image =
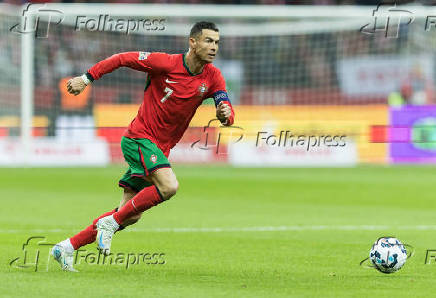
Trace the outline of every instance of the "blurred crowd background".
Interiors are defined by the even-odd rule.
[[[344,99],[340,89],[338,61],[358,56],[392,54],[408,54],[412,49],[410,45],[415,40],[409,40],[409,35],[403,34],[397,39],[388,39],[381,37],[367,38],[358,32],[352,31],[342,31],[340,32],[293,35],[286,36],[222,37],[218,63],[231,61],[229,68],[234,70],[240,68],[243,73],[235,84],[241,86],[240,95],[236,103],[251,104],[253,99],[252,90],[262,87],[277,90],[311,91],[296,97],[300,100],[272,100],[270,104],[281,104],[318,103],[325,104],[358,103]],[[118,52],[143,50],[152,52],[159,51],[170,53],[182,53],[186,51],[188,43],[187,36],[163,36],[131,34],[121,42],[117,42],[121,34],[110,32],[100,32],[97,39],[94,33],[84,31],[79,34],[66,25],[53,28],[46,41],[36,43],[35,83],[38,87],[36,98],[36,108],[40,105],[50,106],[58,83],[61,78],[82,73],[95,63]],[[125,103],[142,101],[140,93],[144,84],[144,74],[123,69],[110,75],[110,79],[102,80],[99,85],[118,90],[116,98],[108,97],[107,92],[101,93],[103,98],[96,98],[96,101]],[[0,40],[0,71],[4,79],[0,80],[0,84],[4,83],[6,89],[17,88],[20,82],[19,71],[20,51],[16,48],[19,44],[10,42],[7,38]],[[367,102],[382,103],[386,101],[386,97],[369,96],[360,99]],[[232,77],[232,72],[226,76]]]
[[[366,80],[369,84],[392,80],[397,77],[395,85],[389,92],[372,92],[370,88],[360,88],[361,93],[349,94],[344,86],[344,79],[351,74],[351,67],[341,68],[342,61],[357,57],[391,55],[432,55],[430,46],[436,42],[433,34],[427,34],[425,43],[418,37],[424,33],[424,29],[413,35],[404,27],[397,38],[386,38],[381,34],[370,37],[355,30],[344,30],[303,34],[251,36],[222,36],[218,64],[224,73],[236,104],[271,104],[275,105],[292,104],[351,104],[386,103],[390,92],[401,92],[406,103],[414,89],[424,90],[427,95],[424,104],[435,102],[432,90],[433,73],[425,75],[421,65],[413,68],[407,76],[399,70],[389,74],[380,73],[376,81],[370,73],[358,72],[359,80]],[[65,77],[81,74],[95,63],[115,53],[127,51],[158,51],[170,53],[182,53],[187,50],[188,42],[187,36],[172,35],[134,34],[125,35],[114,32],[93,32],[84,30],[77,32],[70,26],[53,26],[48,37],[35,43],[35,83],[38,87],[35,91],[35,111],[47,111],[59,97],[58,83]],[[123,69],[110,75],[99,83],[94,92],[93,103],[141,103],[144,83],[144,74]],[[0,73],[2,77],[0,83],[5,93],[13,94],[18,93],[20,84],[20,57],[19,43],[16,35],[8,34],[0,40]],[[5,29],[10,27],[15,20],[4,19],[2,23]],[[185,19],[178,22],[189,24],[195,20]],[[310,1],[315,4],[321,1]]]

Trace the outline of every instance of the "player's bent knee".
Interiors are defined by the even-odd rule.
[[[163,200],[167,200],[176,194],[177,190],[178,190],[179,184],[175,175],[171,168],[162,168],[154,172],[150,177],[153,183],[159,191],[161,195]]]
[[[164,200],[168,200],[169,199],[175,195],[179,187],[179,184],[177,180],[176,181],[163,185],[159,190]]]

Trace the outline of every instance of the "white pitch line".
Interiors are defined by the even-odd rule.
[[[400,226],[378,225],[293,225],[291,226],[265,226],[243,227],[208,227],[200,228],[196,227],[176,228],[128,228],[123,232],[138,232],[161,233],[207,233],[238,232],[269,232],[292,231],[343,231],[374,231],[393,230],[397,231],[401,230],[424,231],[431,231],[436,230],[436,225],[418,225]],[[0,234],[36,233],[52,233],[75,232],[79,231],[80,228],[75,229],[71,228],[72,229],[8,229],[0,230]]]

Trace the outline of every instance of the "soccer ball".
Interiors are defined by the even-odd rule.
[[[406,263],[407,257],[407,252],[405,247],[397,238],[391,237],[382,237],[377,240],[373,245],[370,251],[369,258],[377,270],[383,273],[392,273],[398,271]]]

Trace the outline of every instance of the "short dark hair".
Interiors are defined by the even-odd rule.
[[[216,32],[219,32],[218,28],[216,27],[215,23],[211,22],[201,21],[196,23],[195,23],[191,29],[190,33],[190,37],[195,37],[199,34],[201,34],[203,29],[207,29],[212,30]]]

